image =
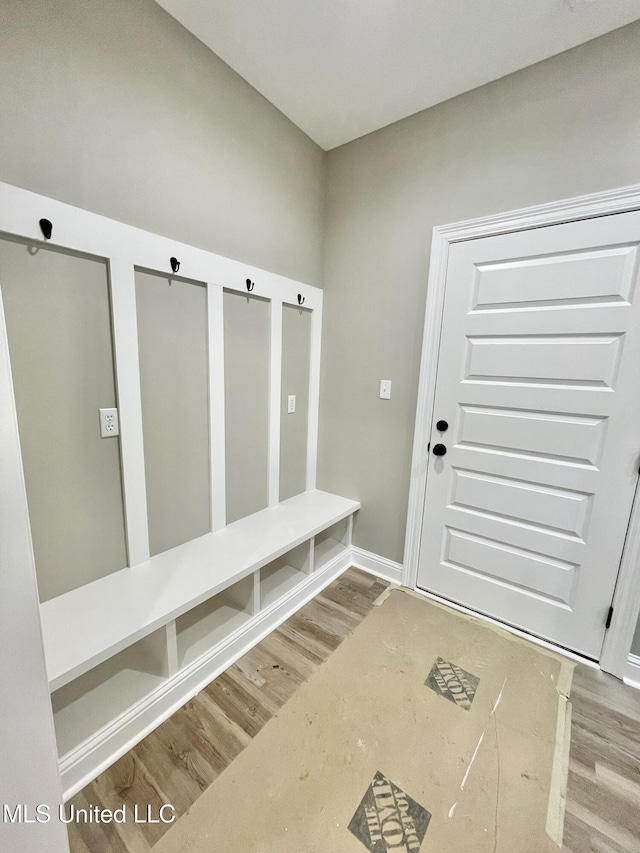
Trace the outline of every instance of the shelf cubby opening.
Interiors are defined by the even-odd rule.
[[[260,599],[261,609],[267,608],[295,587],[310,573],[310,542],[305,542],[260,569]]]
[[[350,518],[345,518],[334,524],[317,534],[314,541],[314,569],[318,569],[329,563],[332,559],[341,554],[350,543]]]
[[[180,668],[187,666],[199,657],[226,639],[249,620],[253,614],[253,574],[232,585],[225,590],[185,613],[176,620],[178,655],[178,664]]]
[[[100,664],[52,693],[52,702],[58,750],[60,757],[66,755],[160,686],[167,679],[166,629],[161,628]]]

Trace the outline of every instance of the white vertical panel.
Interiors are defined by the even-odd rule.
[[[253,573],[252,611],[250,615],[255,616],[260,613],[261,607],[260,580],[260,570],[258,570]]]
[[[207,283],[208,325],[209,395],[210,450],[211,525],[212,532],[222,529],[226,524],[226,471],[225,448],[225,413],[223,288],[211,283]]]
[[[306,543],[307,551],[307,556],[306,563],[303,568],[306,574],[312,574],[314,569],[314,536]]]
[[[0,625],[0,681],[3,693],[0,709],[0,751],[2,755],[2,771],[0,775],[0,802],[12,808],[23,802],[33,820],[37,804],[47,804],[52,811],[50,823],[7,823],[2,826],[3,849],[14,851],[48,850],[52,853],[64,853],[69,849],[64,825],[57,820],[57,811],[62,799],[52,715],[39,616],[39,606],[26,496],[4,318],[0,293],[0,449]]]
[[[268,474],[268,506],[273,507],[279,503],[280,450],[280,425],[282,350],[282,317],[283,305],[282,301],[273,299],[270,304],[271,331],[270,350],[270,386],[269,409],[269,451]]]
[[[318,438],[319,398],[320,388],[321,343],[322,323],[322,294],[320,294],[318,304],[312,312],[311,319],[310,373],[309,390],[308,436],[307,445],[307,480],[306,487],[308,491],[316,488]]]
[[[134,267],[132,262],[125,258],[115,257],[110,259],[111,294],[113,319],[114,354],[117,386],[126,528],[130,566],[136,565],[149,559],[149,542],[144,457],[136,300]]]
[[[176,674],[179,668],[178,650],[177,631],[176,620],[172,620],[165,625],[165,634],[166,650],[165,654],[166,664],[166,676],[170,677]]]
[[[309,541],[310,552],[309,561],[309,573],[312,574],[315,570],[315,536],[312,536]]]

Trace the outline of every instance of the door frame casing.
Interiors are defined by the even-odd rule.
[[[428,453],[438,366],[449,248],[454,243],[565,223],[640,210],[640,184],[600,192],[433,228],[425,317],[412,458],[402,585],[416,590],[428,474]],[[614,612],[610,627],[606,633],[600,660],[601,669],[623,678],[637,621],[640,614],[640,489],[637,488],[613,600]]]

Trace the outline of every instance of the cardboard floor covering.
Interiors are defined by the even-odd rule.
[[[567,700],[573,667],[572,663],[494,627],[394,588],[220,776],[152,849],[158,853],[379,853],[557,853],[561,836],[568,750]]]

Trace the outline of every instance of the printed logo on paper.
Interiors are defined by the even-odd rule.
[[[471,707],[480,679],[456,665],[438,657],[435,662],[425,682],[426,686],[460,707],[468,711]]]
[[[432,815],[381,773],[377,772],[372,782],[348,826],[349,831],[372,853],[388,853],[393,850],[397,853],[418,853]]]

